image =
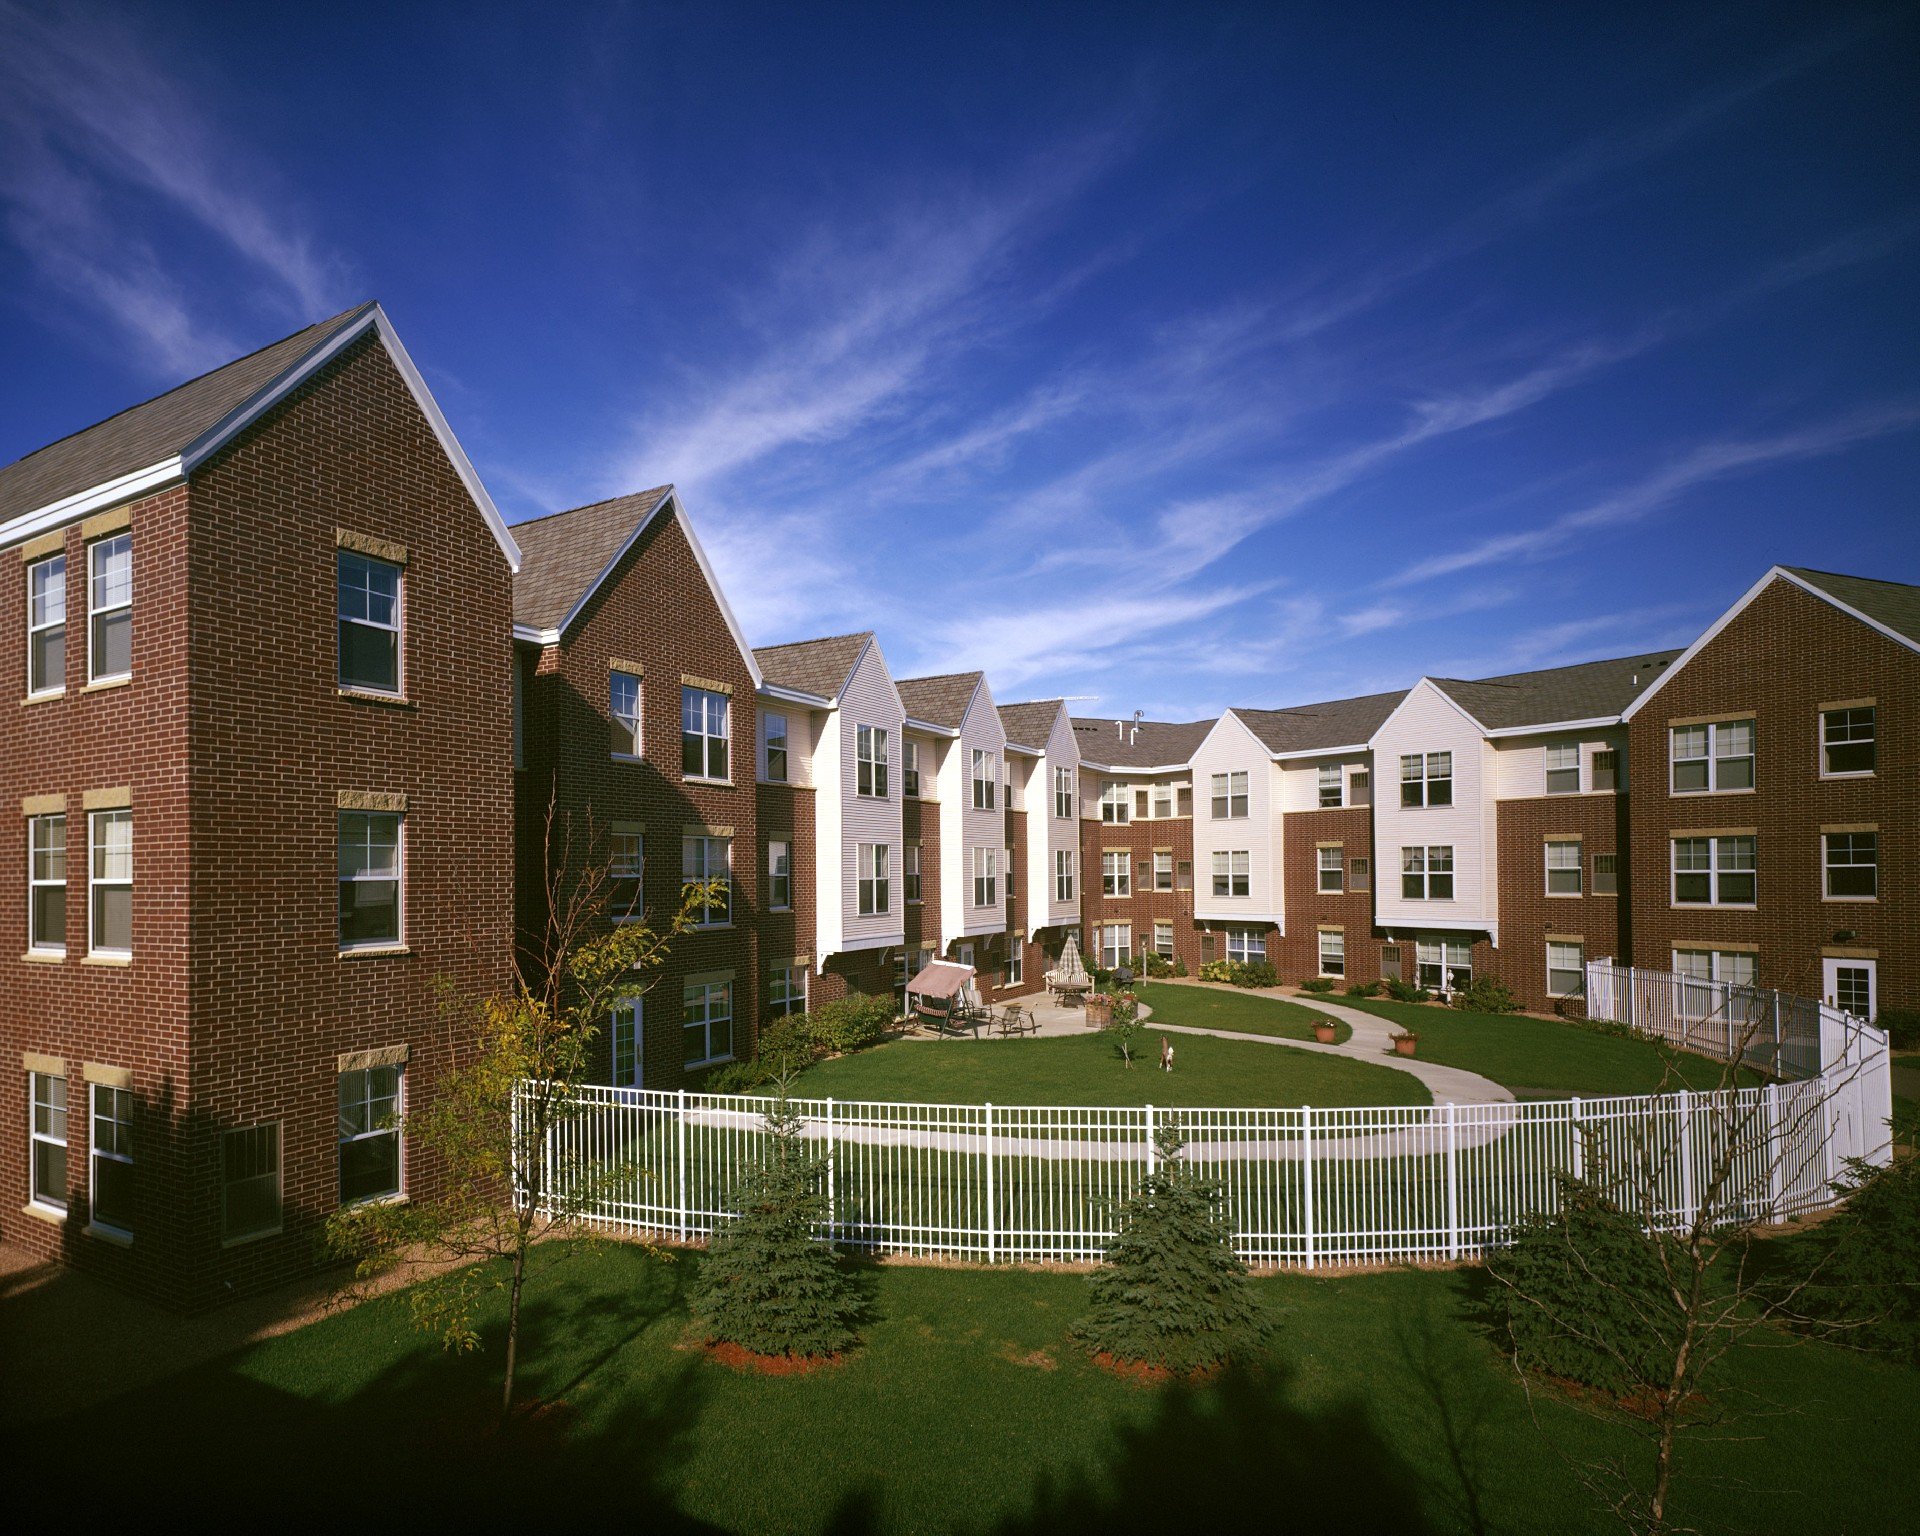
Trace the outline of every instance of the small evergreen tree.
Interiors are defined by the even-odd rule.
[[[1177,1121],[1168,1119],[1155,1132],[1156,1166],[1119,1209],[1119,1232],[1105,1251],[1105,1265],[1089,1278],[1094,1302],[1074,1328],[1074,1336],[1091,1351],[1184,1373],[1217,1365],[1260,1342],[1270,1325],[1250,1287],[1246,1267],[1232,1250],[1233,1231],[1222,1213],[1219,1184],[1200,1177],[1179,1155],[1186,1139]]]
[[[827,1213],[823,1189],[824,1161],[808,1151],[802,1133],[803,1119],[789,1107],[784,1090],[764,1117],[765,1141],[760,1164],[741,1184],[730,1202],[737,1215],[714,1235],[690,1306],[697,1326],[708,1343],[731,1343],[759,1354],[810,1357],[832,1355],[854,1344],[862,1301],[852,1279],[841,1269],[832,1245],[813,1239],[812,1229]]]

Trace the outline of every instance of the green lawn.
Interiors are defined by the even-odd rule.
[[[1608,1034],[1564,1022],[1513,1015],[1488,1015],[1386,1000],[1341,998],[1345,1005],[1370,1012],[1420,1034],[1419,1057],[1476,1072],[1503,1084],[1521,1098],[1626,1095],[1718,1087],[1721,1067],[1706,1057],[1671,1050],[1651,1040]]]
[[[1313,1039],[1312,1022],[1328,1016],[1307,1005],[1244,992],[1151,981],[1136,983],[1135,994],[1154,1012],[1147,1025],[1159,1020],[1198,1027],[1301,1040]],[[1351,1027],[1337,1020],[1336,1042],[1344,1042],[1351,1036]]]
[[[786,1379],[735,1373],[687,1346],[682,1298],[699,1256],[666,1263],[612,1244],[568,1259],[543,1254],[530,1295],[525,1385],[548,1406],[527,1426],[501,1437],[488,1428],[501,1356],[496,1307],[481,1354],[449,1355],[410,1328],[400,1298],[369,1304],[61,1420],[9,1430],[16,1467],[66,1467],[79,1444],[111,1448],[89,1457],[84,1480],[25,1481],[14,1492],[16,1515],[38,1496],[71,1510],[78,1486],[91,1521],[151,1513],[157,1491],[178,1486],[191,1447],[218,1453],[191,1474],[196,1523],[259,1518],[262,1510],[389,1527],[613,1524],[648,1531],[1074,1533],[1208,1529],[1511,1533],[1614,1530],[1543,1438],[1510,1369],[1474,1318],[1477,1272],[1400,1272],[1334,1280],[1285,1275],[1256,1282],[1278,1329],[1255,1369],[1200,1388],[1136,1387],[1090,1366],[1065,1336],[1086,1298],[1084,1278],[1060,1273],[885,1267],[865,1272],[873,1308],[864,1346],[836,1371]],[[1920,1525],[1909,1426],[1920,1420],[1920,1374],[1823,1345],[1742,1350],[1714,1403],[1735,1405],[1734,1385],[1792,1411],[1708,1430],[1682,1452],[1675,1518],[1709,1530],[1894,1532]],[[1533,1406],[1555,1443],[1588,1460],[1627,1449],[1627,1435],[1540,1393]]]
[[[1170,1107],[1320,1107],[1422,1105],[1432,1102],[1426,1088],[1409,1074],[1340,1057],[1267,1044],[1190,1035],[1173,1035],[1177,1069],[1170,1075],[1156,1069],[1159,1039],[1147,1023],[1133,1069],[1124,1067],[1107,1039],[1091,1029],[1083,1035],[1040,1039],[899,1041],[816,1064],[795,1080],[797,1096],[888,1101],[1072,1106],[1153,1104]]]

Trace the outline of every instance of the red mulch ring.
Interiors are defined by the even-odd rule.
[[[703,1348],[708,1358],[737,1371],[751,1371],[770,1376],[800,1375],[837,1367],[844,1363],[845,1356],[839,1353],[822,1356],[771,1355],[754,1352],[731,1342],[709,1342]]]
[[[1161,1385],[1180,1379],[1195,1385],[1211,1381],[1219,1376],[1225,1368],[1224,1362],[1195,1368],[1183,1374],[1164,1366],[1142,1361],[1123,1360],[1106,1351],[1099,1351],[1092,1357],[1096,1365],[1114,1375],[1140,1386]]]

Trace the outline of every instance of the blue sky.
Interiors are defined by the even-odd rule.
[[[1683,644],[1775,560],[1920,581],[1919,25],[1896,7],[947,7],[54,7],[0,0],[0,459],[8,459],[365,296],[382,300],[509,519],[676,481],[756,644],[875,626],[897,673],[986,666],[999,698],[1082,695],[1078,711],[1178,718]]]

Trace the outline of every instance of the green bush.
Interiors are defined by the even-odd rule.
[[[1384,984],[1389,997],[1398,1002],[1427,1002],[1431,994],[1421,986],[1398,979],[1388,979]]]
[[[1183,970],[1177,969],[1174,961],[1150,951],[1142,957],[1142,974],[1148,978],[1155,979],[1184,974]]]
[[[1216,960],[1202,963],[1199,968],[1198,975],[1199,980],[1218,982],[1233,982],[1236,963],[1223,960]]]
[[[1374,981],[1352,983],[1345,988],[1346,996],[1360,998],[1370,998],[1375,996],[1380,990],[1381,983]]]
[[[772,1067],[762,1058],[757,1056],[746,1060],[738,1060],[710,1070],[697,1084],[698,1091],[714,1094],[740,1094],[756,1092],[772,1079]]]
[[[1333,992],[1337,985],[1336,981],[1330,978],[1320,977],[1305,979],[1300,984],[1300,991],[1316,994],[1327,994]]]
[[[1828,1248],[1827,1259],[1807,1292],[1810,1311],[1842,1327],[1841,1342],[1874,1349],[1913,1365],[1920,1365],[1920,1194],[1920,1157],[1906,1156],[1883,1169],[1851,1160],[1841,1186],[1848,1198],[1841,1210],[1817,1231]]]
[[[1274,965],[1265,961],[1239,964],[1236,974],[1231,978],[1234,985],[1251,988],[1274,987],[1279,985],[1279,977]]]
[[[1501,1014],[1519,1011],[1519,1004],[1507,984],[1495,977],[1475,976],[1465,988],[1457,989],[1452,995],[1452,1006],[1458,1009],[1482,1013]]]
[[[805,1016],[807,1033],[817,1052],[843,1053],[861,1049],[882,1039],[895,1018],[895,1005],[891,996],[869,996],[857,993],[821,1006]]]
[[[1888,1033],[1890,1044],[1896,1050],[1920,1049],[1920,1009],[1887,1008],[1880,1011],[1875,1022]]]
[[[1593,1183],[1556,1173],[1560,1211],[1523,1219],[1512,1231],[1510,1246],[1490,1253],[1486,1268],[1497,1284],[1490,1297],[1496,1326],[1517,1364],[1528,1371],[1579,1383],[1623,1398],[1666,1384],[1684,1319],[1663,1279],[1658,1253],[1636,1217],[1622,1210]]]

